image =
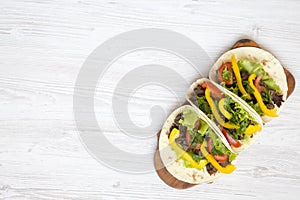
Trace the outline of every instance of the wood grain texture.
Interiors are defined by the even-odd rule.
[[[135,1],[107,0],[63,0],[57,1],[41,0],[14,0],[1,2],[0,11],[0,136],[0,199],[16,200],[21,199],[155,199],[194,199],[198,198],[213,199],[281,199],[298,199],[300,188],[299,135],[300,123],[296,121],[299,115],[300,100],[299,85],[286,103],[280,117],[265,126],[264,133],[249,150],[241,155],[235,172],[214,183],[179,191],[173,189],[162,182],[155,172],[139,175],[135,175],[118,172],[106,167],[92,158],[82,146],[74,122],[72,105],[74,85],[79,71],[87,56],[101,43],[118,34],[135,29],[152,27],[169,29],[183,34],[197,42],[207,53],[213,62],[238,39],[251,38],[258,42],[262,48],[272,52],[293,75],[297,81],[300,76],[298,64],[300,45],[299,1],[290,0],[286,1],[275,0],[265,1],[214,1],[160,0],[155,2],[144,0]],[[97,89],[95,97],[95,108],[105,129],[107,138],[113,143],[123,149],[135,152],[154,153],[156,145],[156,136],[143,140],[131,138],[120,132],[114,122],[110,108],[113,86],[117,81],[115,76],[123,76],[124,66],[134,66],[146,61],[151,64],[165,62],[172,66],[177,67],[187,80],[193,81],[194,70],[178,58],[158,53],[148,57],[142,52],[122,58],[114,64],[115,68],[103,81]],[[165,113],[178,106],[178,102],[183,102],[184,91],[177,102],[168,90],[154,87],[152,96],[146,91],[139,92],[130,108],[131,117],[138,123],[145,126],[149,120],[149,106],[156,104],[168,109]],[[149,157],[150,162],[154,157]]]

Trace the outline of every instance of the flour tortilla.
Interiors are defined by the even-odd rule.
[[[160,156],[164,165],[169,173],[173,175],[177,179],[188,183],[195,184],[208,183],[213,181],[224,174],[220,172],[216,172],[215,174],[211,175],[207,172],[206,167],[200,170],[193,168],[186,168],[182,159],[177,159],[177,156],[170,146],[168,137],[170,128],[175,120],[176,116],[182,112],[187,109],[191,110],[197,113],[198,117],[206,122],[214,132],[220,137],[220,133],[216,133],[219,130],[215,127],[212,127],[210,122],[206,121],[206,116],[201,113],[193,107],[188,105],[184,106],[180,107],[174,111],[168,118],[164,124],[160,134],[159,142],[159,146]],[[222,141],[228,142],[223,136]]]
[[[194,89],[199,85],[205,81],[205,82],[209,82],[213,84],[218,88],[226,95],[230,96],[234,101],[239,103],[254,119],[259,125],[263,128],[262,120],[255,110],[241,99],[228,90],[213,82],[208,79],[204,78],[200,79],[199,79],[193,83],[190,87],[187,92],[186,98],[189,103],[199,110],[199,112],[203,115],[207,115],[196,106],[190,99],[191,95],[194,93]],[[242,144],[242,146],[238,148],[232,147],[233,152],[238,153],[242,152],[243,151],[249,147],[259,136],[261,134],[262,130],[255,133],[252,138],[247,141],[240,141]],[[225,141],[227,142],[226,138],[224,136],[222,140],[225,145]],[[215,123],[210,120],[213,125],[213,126],[217,127]],[[221,130],[217,131],[221,133]],[[221,135],[223,136],[222,132]]]
[[[281,89],[281,93],[283,96],[283,100],[286,101],[288,89],[286,76],[283,68],[279,61],[271,54],[268,52],[259,48],[251,47],[241,47],[226,52],[217,60],[210,71],[209,76],[210,79],[218,83],[217,72],[216,72],[222,64],[224,62],[231,62],[231,57],[234,53],[238,61],[239,60],[248,60],[257,62],[261,63],[261,64],[266,72],[270,77],[274,79],[274,80],[280,88]],[[265,123],[273,119],[273,117],[263,116],[262,115],[262,119]],[[277,113],[278,115],[280,111],[283,106],[283,103],[279,109],[275,104],[275,106],[277,109]]]

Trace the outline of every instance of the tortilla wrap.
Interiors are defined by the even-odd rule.
[[[268,52],[259,48],[253,47],[241,47],[226,52],[217,60],[210,71],[209,76],[210,80],[212,80],[218,83],[219,82],[217,76],[217,71],[222,64],[226,62],[231,62],[231,57],[234,53],[238,61],[239,60],[248,60],[260,63],[265,71],[276,83],[280,88],[283,96],[283,100],[285,101],[287,97],[287,93],[288,89],[286,76],[283,68],[279,61],[271,54]],[[274,118],[267,116],[263,115],[265,116],[261,116],[263,122],[267,122]],[[278,115],[285,102],[283,102],[280,108],[275,105],[277,109],[277,113]]]
[[[188,102],[198,110],[201,114],[206,116],[208,118],[205,113],[198,108],[198,106],[193,103],[190,99],[190,98],[194,92],[194,89],[199,85],[205,81],[205,82],[209,82],[213,84],[225,94],[232,98],[232,100],[240,104],[245,111],[247,111],[261,127],[263,127],[262,120],[260,117],[253,108],[246,103],[238,97],[228,90],[213,82],[208,79],[204,78],[200,79],[199,79],[193,83],[190,87],[187,92],[186,98]],[[232,147],[233,152],[238,153],[245,150],[246,149],[255,141],[260,134],[261,134],[262,130],[255,133],[252,138],[247,141],[240,141],[242,144],[242,146],[238,148]],[[214,125],[211,125],[217,127],[215,123],[214,122],[210,120],[210,122]],[[223,136],[223,135],[218,127],[218,133],[219,133]],[[227,142],[226,137],[222,137],[225,138],[221,140]]]
[[[221,136],[223,142],[225,139],[225,143],[227,143],[226,139],[220,135],[217,128],[212,126],[210,121],[206,121],[207,117],[201,113],[193,107],[189,105],[185,105],[176,109],[176,110],[172,112],[165,122],[161,131],[159,141],[159,150],[161,159],[168,172],[174,176],[178,180],[193,184],[209,183],[222,176],[224,174],[218,171],[214,174],[211,175],[207,172],[206,167],[200,170],[195,168],[189,168],[185,167],[183,159],[177,159],[178,156],[176,154],[169,145],[169,141],[168,136],[170,133],[170,129],[175,119],[178,114],[183,113],[184,110],[189,109],[197,113],[198,117],[207,123],[211,129],[215,132],[217,136]],[[225,145],[230,147],[229,144]]]

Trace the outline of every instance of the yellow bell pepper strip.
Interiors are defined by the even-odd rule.
[[[225,118],[230,119],[232,118],[231,112],[230,114],[224,107],[225,105],[225,98],[223,98],[219,101],[218,106],[218,107],[220,111],[224,116]]]
[[[227,122],[225,124],[225,122],[221,117],[219,114],[219,113],[214,102],[213,101],[213,100],[210,95],[210,91],[207,87],[205,91],[205,96],[207,101],[211,108],[213,114],[218,123],[222,126],[229,129],[237,129],[240,127],[237,125],[231,124]]]
[[[185,160],[189,162],[192,167],[198,169],[203,169],[207,164],[208,163],[206,159],[202,159],[199,163],[194,160],[190,154],[189,154],[180,147],[179,147],[175,141],[179,134],[179,130],[175,128],[173,128],[170,134],[169,140],[171,148],[180,156]]]
[[[249,85],[254,91],[253,94],[256,99],[258,104],[259,104],[260,108],[265,115],[272,117],[278,117],[277,110],[276,108],[270,109],[268,109],[266,105],[264,103],[262,99],[261,95],[256,87],[254,86],[253,81],[255,80],[256,76],[255,74],[251,74],[248,79]]]
[[[260,125],[249,125],[246,129],[244,133],[245,134],[252,134],[263,129],[262,128]]]
[[[235,55],[232,55],[231,60],[232,64],[232,68],[234,72],[236,79],[238,87],[241,93],[244,95],[246,94],[247,95],[247,99],[251,100],[251,95],[248,93],[247,92],[244,88],[242,83],[242,79],[240,74],[239,67],[238,67]]]
[[[212,155],[207,152],[206,148],[205,148],[207,144],[206,140],[205,139],[200,148],[200,149],[202,153],[209,162],[219,171],[225,174],[229,174],[233,172],[236,168],[234,165],[230,164],[229,164],[225,167],[223,167],[216,161]]]

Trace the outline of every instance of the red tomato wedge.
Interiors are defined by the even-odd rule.
[[[225,82],[226,85],[232,85],[233,83],[233,73],[232,66],[231,62],[227,62],[225,63],[221,63],[223,64],[219,67],[217,77],[218,75],[218,80],[221,82]],[[229,71],[230,75],[230,80],[228,80],[224,78],[223,78],[222,74],[225,69]]]
[[[229,135],[225,129],[223,127],[222,132],[223,134],[230,145],[232,145],[232,146],[237,148],[241,146],[242,144],[238,141],[237,141]]]
[[[254,84],[256,88],[257,88],[260,93],[263,91],[266,91],[266,88],[265,87],[260,85],[260,82],[263,77],[263,75],[261,75],[257,76],[258,77],[254,80]]]
[[[200,142],[197,142],[195,147],[193,147],[190,143],[191,139],[192,141],[192,136],[190,135],[188,131],[186,131],[186,142],[192,150],[193,149],[199,150],[201,145]]]
[[[202,143],[198,142],[197,141],[196,146],[194,149],[199,150],[201,146],[201,144]]]
[[[218,162],[223,162],[227,160],[229,156],[225,154],[224,155],[216,154],[218,155],[214,155],[215,160],[220,161]],[[210,154],[212,154],[213,145],[212,144],[212,139],[210,138],[208,138],[207,143],[207,149]]]
[[[216,155],[214,156],[215,160],[220,161],[218,162],[223,162],[229,159],[227,158],[230,157],[226,154],[222,155],[217,154],[219,155]]]
[[[190,141],[192,138],[192,136],[188,133],[190,132],[186,131],[186,141],[187,145],[190,145]]]
[[[206,81],[202,83],[201,86],[203,88],[209,88],[210,92],[211,90],[211,95],[215,98],[219,100],[220,99],[225,98],[225,95],[221,93],[221,91],[213,84],[209,82]]]
[[[211,154],[212,152],[212,139],[210,138],[208,138],[207,147],[209,153]]]

